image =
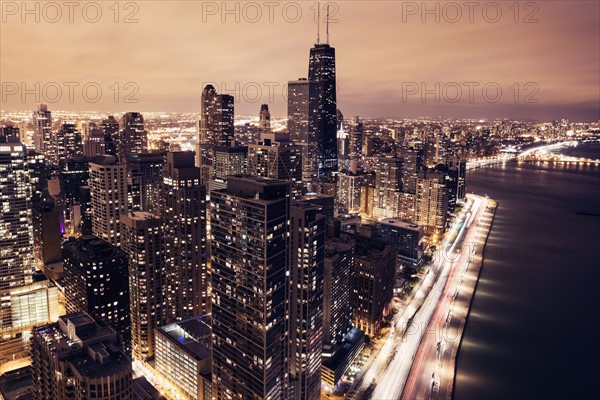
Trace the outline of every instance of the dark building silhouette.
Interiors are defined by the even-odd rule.
[[[197,166],[209,166],[213,164],[214,158],[214,152],[217,147],[234,147],[234,97],[226,94],[218,94],[213,86],[209,84],[204,89],[202,93],[202,101],[199,125],[199,145],[197,155]]]

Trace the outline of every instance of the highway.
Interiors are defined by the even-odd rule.
[[[400,399],[410,372],[422,339],[426,333],[436,335],[436,330],[428,330],[429,324],[445,292],[446,284],[450,278],[453,283],[455,276],[455,271],[463,271],[467,265],[469,257],[457,256],[456,249],[461,247],[461,254],[470,254],[471,248],[478,222],[485,208],[481,206],[485,201],[484,197],[470,196],[469,201],[447,238],[455,238],[450,242],[444,242],[439,248],[437,258],[415,297],[403,314],[394,319],[393,331],[379,353],[373,364],[376,368],[366,372],[361,387],[367,387],[372,383],[376,384],[371,399],[376,400],[383,400]],[[453,235],[452,230],[458,230],[458,234]]]

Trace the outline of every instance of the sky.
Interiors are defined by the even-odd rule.
[[[106,1],[75,1],[71,7],[64,2],[26,1],[1,1],[2,17],[0,28],[0,108],[5,111],[32,110],[38,102],[46,102],[51,110],[115,112],[136,111],[199,112],[202,87],[210,82],[221,92],[234,94],[236,115],[258,115],[261,103],[268,103],[273,116],[286,116],[286,82],[307,76],[309,50],[317,40],[316,9],[321,8],[320,41],[326,42],[326,2],[306,1]],[[336,48],[338,107],[345,116],[476,118],[506,118],[544,120],[566,118],[583,121],[600,120],[600,1],[536,1],[457,2],[367,1],[330,1],[329,44]]]

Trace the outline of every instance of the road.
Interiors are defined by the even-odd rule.
[[[466,262],[457,264],[452,268],[444,291],[426,331],[427,333],[422,339],[402,394],[402,399],[451,399],[454,378],[456,355],[458,350],[470,304],[481,266],[483,249],[493,219],[494,209],[486,205],[488,201],[484,199],[476,217],[463,242],[461,258],[466,258]]]
[[[485,208],[481,206],[486,199],[478,196],[471,196],[461,216],[453,226],[453,230],[458,229],[458,233],[453,236],[452,232],[446,237],[453,238],[451,242],[444,242],[439,248],[437,259],[424,281],[421,289],[402,316],[394,320],[394,328],[395,334],[385,344],[378,356],[386,367],[373,372],[373,380],[369,381],[366,373],[364,385],[374,381],[376,385],[371,398],[375,400],[386,399],[400,399],[422,339],[425,334],[435,333],[427,330],[439,303],[443,297],[448,280],[454,281],[455,275],[454,271],[463,271],[467,264],[469,257],[457,257],[456,250],[460,248],[463,254],[468,254],[477,228],[477,224]],[[409,308],[416,307],[416,311],[412,317]]]

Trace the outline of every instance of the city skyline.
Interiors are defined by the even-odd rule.
[[[285,115],[286,82],[307,76],[306,59],[309,45],[316,42],[315,6],[307,2],[284,2],[274,9],[270,23],[268,9],[262,9],[256,19],[243,1],[232,7],[239,10],[228,14],[217,2],[180,2],[181,7],[166,8],[161,2],[140,1],[136,8],[121,9],[118,16],[105,4],[101,4],[102,16],[97,23],[85,22],[82,11],[73,15],[74,23],[68,23],[67,10],[61,10],[62,17],[54,24],[41,7],[37,22],[17,5],[17,10],[4,8],[1,44],[2,96],[0,108],[5,111],[31,109],[39,102],[48,102],[50,108],[66,110],[200,112],[199,94],[206,83],[216,84],[218,93],[234,94],[236,111],[241,115],[254,115],[262,103],[268,103],[273,116]],[[431,2],[434,12],[430,13],[418,3],[381,1],[364,4],[357,2],[331,3],[330,44],[338,49],[338,107],[343,114],[379,117],[428,117],[546,119],[598,120],[600,72],[596,19],[600,5],[585,1],[569,2],[520,3],[519,9],[500,1],[498,19],[484,3],[470,11],[464,5],[459,11]],[[91,83],[103,91],[97,102],[85,101],[81,88]],[[22,101],[22,88],[39,92],[38,102],[31,93]],[[53,82],[61,86],[62,100],[50,103],[57,96]],[[38,59],[44,59],[44,79],[40,81]],[[69,102],[69,82],[74,82],[74,102]],[[325,26],[322,22],[320,41],[325,42]],[[502,92],[497,101],[494,94],[499,87]],[[87,97],[95,99],[92,87]],[[135,23],[124,23],[129,15]],[[226,33],[228,42],[218,39]],[[473,87],[473,103],[468,97]],[[151,50],[156,47],[162,48],[160,53]]]

